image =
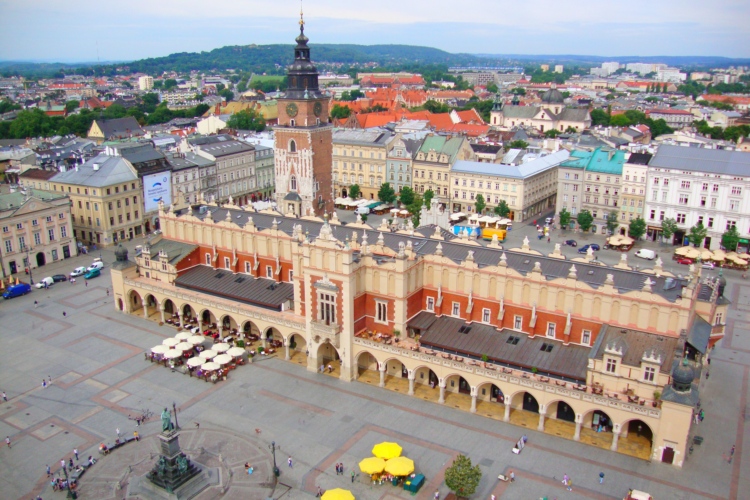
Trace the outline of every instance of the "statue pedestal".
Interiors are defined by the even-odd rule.
[[[173,493],[192,478],[200,473],[201,469],[195,464],[190,461],[181,451],[179,443],[179,433],[175,430],[164,431],[158,435],[160,446],[161,455],[154,467],[146,476],[155,486],[165,489],[167,493]]]
[[[179,441],[179,433],[173,429],[172,431],[162,432],[159,436],[161,455],[167,458],[176,458],[181,452]]]

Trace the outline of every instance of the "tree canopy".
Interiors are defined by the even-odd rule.
[[[679,228],[674,218],[665,218],[661,224],[662,234],[662,238],[666,240],[670,240],[675,233],[676,233]]]
[[[333,119],[344,119],[348,118],[351,114],[351,110],[349,107],[340,105],[338,104],[334,104],[330,112],[330,117]]]
[[[645,221],[642,217],[638,217],[630,221],[629,226],[629,235],[636,240],[640,240],[646,232],[647,226]]]
[[[570,223],[571,217],[571,213],[565,208],[563,208],[559,213],[559,223],[562,228],[566,228]]]
[[[409,206],[413,203],[415,198],[415,194],[412,188],[408,186],[404,186],[400,191],[399,196],[399,202],[405,206]]]
[[[607,214],[606,222],[606,226],[610,234],[613,234],[619,225],[618,216],[618,212],[614,210]]]
[[[483,195],[481,194],[477,194],[475,200],[475,207],[476,213],[480,214],[484,213],[484,211],[486,207],[486,203]]]
[[[381,186],[378,192],[378,198],[381,202],[385,203],[390,204],[394,202],[396,198],[396,194],[394,189],[389,182],[384,182]]]
[[[252,130],[258,132],[263,131],[266,126],[265,120],[255,111],[251,109],[245,109],[232,115],[227,122],[227,127],[238,130]]]
[[[501,199],[498,205],[494,207],[494,212],[499,216],[505,218],[510,214],[510,208],[507,203],[506,201]]]
[[[460,498],[465,498],[474,494],[481,480],[482,474],[479,465],[474,466],[469,458],[463,455],[458,455],[451,466],[446,469],[445,474],[445,484]]]
[[[587,232],[591,228],[593,221],[593,217],[590,211],[584,209],[579,212],[576,219],[578,224],[580,228],[583,232]]]
[[[699,222],[690,229],[687,236],[689,241],[696,247],[700,245],[707,235],[707,230],[702,223],[703,222]]]
[[[349,186],[349,189],[348,194],[351,199],[357,199],[360,195],[361,191],[359,185],[357,184],[353,184]]]
[[[721,240],[721,244],[726,250],[731,251],[736,251],[739,241],[740,235],[735,225],[731,225],[723,234]]]

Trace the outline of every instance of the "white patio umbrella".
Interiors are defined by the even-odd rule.
[[[164,354],[164,358],[169,359],[174,359],[178,358],[182,356],[182,351],[174,349],[170,350]]]
[[[213,358],[217,355],[217,352],[213,350],[206,350],[199,353],[199,357],[206,360],[209,360]]]
[[[174,338],[168,338],[163,340],[162,344],[171,347],[173,347],[179,343],[181,342],[178,339]]]
[[[232,361],[233,357],[231,355],[227,354],[221,354],[217,356],[211,361],[220,365],[224,365]]]
[[[192,349],[194,347],[191,343],[187,342],[181,342],[174,347],[175,350],[184,351]]]
[[[211,347],[211,351],[212,349],[218,353],[222,353],[227,351],[231,346],[227,343],[216,343]]]
[[[191,335],[186,341],[193,345],[198,345],[202,344],[205,340],[205,337],[201,335]]]
[[[201,369],[205,371],[212,371],[216,370],[220,368],[220,365],[217,364],[212,362],[206,362],[201,365]]]
[[[408,215],[409,213],[409,211],[404,209],[405,210],[401,210],[400,209],[399,214],[404,215]]]
[[[199,357],[193,357],[187,360],[187,365],[190,367],[196,367],[201,366],[204,362],[205,364],[205,360]]]
[[[150,348],[152,353],[163,354],[171,350],[170,347],[162,344]]]
[[[175,336],[176,339],[181,340],[187,340],[191,335],[191,333],[187,331],[180,331],[182,332],[178,332]]]
[[[241,356],[246,352],[244,348],[238,347],[233,347],[228,350],[227,350],[226,354],[231,355],[229,356],[237,357]]]

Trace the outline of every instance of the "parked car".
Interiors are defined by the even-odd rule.
[[[681,257],[681,258],[676,259],[677,264],[690,265],[694,263],[694,260],[690,258],[685,257]]]
[[[95,270],[100,270],[104,267],[103,262],[99,261],[101,260],[96,260],[92,265],[87,268],[87,271],[91,271],[97,269]]]
[[[593,252],[594,251],[599,251],[601,247],[597,244],[587,244],[579,249],[577,253],[587,253],[588,249],[591,248]]]
[[[565,240],[564,245],[570,246],[573,247],[577,247],[577,241],[572,239],[568,239],[570,240]]]
[[[76,277],[81,276],[87,272],[87,269],[84,267],[76,267],[70,274],[71,277]]]
[[[554,220],[554,218],[553,217],[549,217],[545,219],[545,223],[546,225],[550,225]]]
[[[2,295],[3,299],[8,299],[28,294],[32,289],[30,285],[25,283],[18,283],[20,284],[8,286],[6,290]]]
[[[50,287],[54,284],[54,281],[52,277],[46,277],[41,280],[35,284],[35,287],[39,289]]]
[[[57,275],[53,275],[52,278],[54,282],[62,282],[67,281],[67,277],[65,275],[59,274],[55,274]]]
[[[715,264],[712,262],[703,262],[701,266],[704,269],[713,269],[715,268]]]
[[[92,279],[92,278],[100,276],[101,274],[100,270],[98,268],[94,268],[87,271],[84,275],[84,279]]]

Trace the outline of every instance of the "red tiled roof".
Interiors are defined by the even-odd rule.
[[[688,115],[692,116],[691,112],[684,110],[673,109],[665,108],[656,109],[646,110],[646,115],[655,114],[681,115]]]

